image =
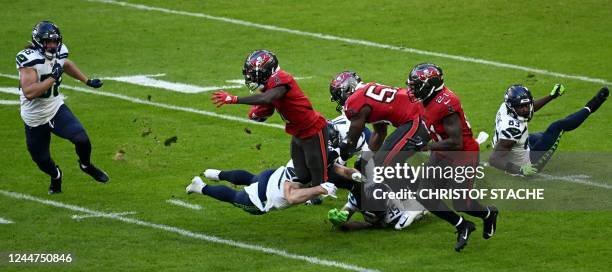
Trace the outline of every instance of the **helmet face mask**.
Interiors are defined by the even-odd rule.
[[[524,122],[528,122],[532,119],[534,111],[534,101],[532,96],[529,90],[525,87],[521,85],[511,85],[507,90],[504,97],[504,102],[510,114],[519,120]]]
[[[345,71],[336,75],[332,80],[330,84],[330,89],[331,101],[338,104],[336,108],[337,111],[340,112],[346,101],[354,92],[358,84],[362,82],[361,78],[355,72],[349,71]]]
[[[247,57],[244,64],[242,72],[245,79],[245,84],[251,92],[257,91],[257,90],[261,91],[264,87],[268,80],[279,68],[278,60],[272,52],[265,50],[256,50]]]
[[[41,21],[35,25],[32,31],[32,44],[34,48],[44,55],[48,59],[53,59],[59,52],[61,48],[62,44],[62,37],[59,29],[56,25],[51,22],[47,21]],[[49,47],[49,43],[55,43],[55,46]]]
[[[428,63],[423,63],[415,66],[411,71],[406,82],[407,87],[411,90],[415,98],[420,101],[423,101],[431,98],[434,93],[442,89],[444,85],[443,82],[443,72],[441,68],[434,64]]]

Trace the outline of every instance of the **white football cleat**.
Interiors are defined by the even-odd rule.
[[[422,212],[420,211],[404,211],[401,216],[400,218],[394,227],[397,230],[401,230],[409,226],[416,220],[417,220],[417,217],[422,217]]]
[[[186,188],[186,193],[189,194],[194,193],[198,193],[202,194],[202,190],[206,185],[203,181],[199,176],[195,176],[192,180],[192,181]]]
[[[215,181],[219,181],[219,175],[221,171],[222,170],[212,169],[206,169],[203,174],[207,179]]]

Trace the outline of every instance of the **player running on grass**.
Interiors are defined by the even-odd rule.
[[[406,83],[416,99],[423,103],[425,111],[425,120],[433,141],[426,145],[422,150],[430,150],[431,154],[427,165],[438,167],[460,167],[464,169],[468,167],[475,169],[479,164],[479,145],[473,137],[472,131],[458,96],[444,85],[444,77],[442,69],[437,65],[429,63],[415,65],[408,76]],[[453,225],[457,231],[457,242],[455,246],[456,251],[462,250],[467,244],[471,232],[475,230],[474,223],[457,214],[456,211],[483,219],[483,238],[488,239],[495,234],[498,211],[494,206],[484,207],[475,200],[471,199],[453,199],[453,207],[455,211],[451,209],[440,199],[418,199],[421,203],[433,214]],[[439,186],[462,189],[472,189],[474,180],[466,180],[460,183],[456,182],[452,179],[438,179],[436,180],[420,180],[421,189]]]
[[[276,110],[285,122],[285,131],[292,136],[291,145],[291,157],[294,162],[298,182],[318,185],[327,181],[327,144],[328,138],[325,118],[313,108],[311,103],[292,76],[280,68],[277,58],[272,52],[265,50],[256,50],[247,57],[244,64],[243,73],[246,84],[251,91],[257,91],[261,93],[245,97],[234,96],[224,91],[216,91],[212,97],[213,102],[219,107],[225,104],[242,104],[257,105],[252,108],[249,114],[252,119],[259,118],[263,121]],[[265,112],[264,117],[256,115],[261,112]]]
[[[528,134],[528,123],[536,112],[549,102],[564,94],[564,86],[557,83],[549,95],[534,101],[531,92],[525,87],[521,85],[513,85],[508,88],[505,94],[504,100],[497,113],[495,134],[493,140],[494,149],[489,158],[489,164],[512,175],[528,176],[533,175],[542,170],[557,148],[561,137],[564,133],[576,129],[607,100],[609,93],[608,87],[601,88],[591,100],[581,109],[563,119],[554,122],[543,132]]]
[[[88,79],[79,69],[76,64],[68,59],[68,48],[62,41],[62,36],[58,27],[50,21],[41,21],[33,27],[31,44],[17,54],[16,59],[16,65],[19,72],[21,109],[21,116],[24,122],[27,147],[33,161],[37,164],[38,168],[50,176],[51,180],[48,193],[53,194],[62,192],[62,172],[51,157],[50,150],[51,133],[68,140],[74,144],[79,159],[78,164],[81,170],[99,182],[106,183],[109,179],[107,174],[93,165],[90,160],[91,152],[91,142],[83,126],[64,102],[63,96],[59,91],[63,72],[91,87],[99,88],[104,84],[98,79]]]

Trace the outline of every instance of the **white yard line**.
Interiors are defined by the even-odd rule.
[[[238,241],[226,239],[202,233],[194,232],[176,227],[167,225],[154,223],[141,220],[124,217],[114,214],[93,210],[78,206],[41,198],[25,194],[0,190],[0,194],[11,198],[35,202],[46,205],[70,210],[118,221],[173,233],[190,238],[202,240],[210,242],[273,255],[289,259],[304,261],[312,264],[343,269],[353,271],[379,271],[345,263],[322,259],[316,257],[293,254],[283,250],[246,243]]]
[[[114,93],[107,91],[99,91],[86,88],[73,86],[62,84],[61,88],[97,95],[116,98],[134,103],[154,106],[169,109],[192,113],[219,118],[227,120],[236,121],[256,125],[278,128],[284,128],[284,125],[261,122],[256,122],[245,118],[235,117],[235,116],[219,114],[214,112],[207,111],[186,107],[177,106],[163,103],[155,102]],[[0,73],[0,77],[9,78],[19,80],[18,76]]]
[[[18,100],[0,100],[0,105],[20,105],[20,101]]]
[[[203,13],[190,12],[163,8],[159,7],[108,0],[88,0],[86,1],[103,3],[149,11],[156,11],[171,14],[201,18],[250,27],[291,34],[310,37],[323,40],[337,41],[349,44],[359,45],[409,53],[451,59],[463,62],[468,62],[491,66],[516,70],[526,71],[531,73],[590,82],[606,85],[612,84],[605,79],[593,78],[585,76],[560,73],[536,68],[498,62],[458,55],[453,55],[444,53],[428,51],[380,43],[357,39],[348,38],[320,33],[303,31],[263,24],[255,23],[247,21],[211,15]]]
[[[564,181],[583,185],[590,186],[598,187],[606,189],[612,189],[612,185],[590,181],[585,179],[590,179],[590,177],[585,175],[579,175],[561,176],[557,176],[541,173],[537,173],[537,177],[543,180],[550,181]]]
[[[0,92],[2,93],[13,94],[19,96],[20,94],[19,88],[13,87],[0,87]]]
[[[86,219],[84,218],[89,218],[102,217],[98,215],[86,214],[88,215],[74,215],[70,218],[77,220]],[[120,216],[137,214],[139,212],[131,211],[129,212],[112,213],[108,213],[111,215]]]
[[[245,87],[243,84],[237,85],[209,86],[204,87],[190,84],[183,83],[173,82],[157,79],[147,75],[134,75],[132,76],[108,77],[101,78],[103,79],[116,81],[128,83],[143,86],[174,91],[176,92],[193,94],[217,90],[226,89],[237,89]]]
[[[168,199],[166,202],[171,204],[187,208],[195,210],[200,210],[203,208],[199,205],[193,204],[176,199]]]
[[[14,222],[10,220],[3,218],[0,217],[0,224],[13,224]]]

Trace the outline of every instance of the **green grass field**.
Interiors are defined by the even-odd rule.
[[[563,136],[557,159],[543,173],[554,177],[529,181],[507,177],[497,170],[487,169],[487,185],[508,182],[517,186],[550,188],[560,207],[538,210],[537,205],[500,212],[497,235],[487,242],[480,237],[480,221],[467,249],[458,254],[451,249],[455,238],[452,227],[431,216],[401,232],[384,230],[343,233],[333,229],[326,219],[327,210],[344,205],[346,192],[341,192],[337,200],[326,199],[322,206],[303,206],[255,217],[224,203],[197,195],[185,195],[184,187],[205,168],[244,169],[255,172],[285,164],[289,157],[289,137],[282,129],[203,115],[203,111],[244,118],[249,107],[230,105],[217,109],[210,101],[210,92],[187,94],[106,79],[104,86],[94,94],[63,87],[66,102],[84,125],[93,143],[93,163],[107,171],[113,180],[107,184],[97,184],[79,170],[72,144],[54,136],[51,146],[52,157],[64,172],[63,194],[47,196],[48,177],[39,171],[27,152],[19,105],[1,105],[0,217],[15,222],[0,225],[1,271],[331,271],[367,269],[385,271],[489,271],[493,270],[564,271],[608,271],[611,257],[612,215],[609,160],[612,149],[611,105],[605,105],[580,128]],[[547,94],[555,83],[565,83],[567,94],[540,110],[530,124],[530,131],[543,130],[552,122],[581,108],[602,85],[610,83],[612,26],[612,1],[448,1],[426,3],[413,1],[355,1],[331,4],[326,1],[131,1],[123,6],[109,1],[4,1],[0,21],[0,88],[17,86],[14,57],[30,39],[31,27],[44,18],[59,24],[71,58],[90,78],[166,74],[156,79],[200,86],[221,86],[240,77],[244,57],[254,49],[265,48],[276,52],[282,68],[303,79],[298,81],[318,111],[330,119],[338,115],[329,101],[328,84],[334,74],[346,69],[356,70],[365,79],[402,87],[410,69],[419,62],[434,62],[444,68],[446,84],[459,95],[474,131],[493,133],[495,116],[507,85],[525,83],[537,97]],[[70,264],[8,264],[7,254],[44,252],[71,253],[75,261]],[[543,70],[529,71],[444,55],[428,55],[380,45],[410,48]],[[586,175],[600,187],[562,181],[571,175]],[[196,211],[165,202],[174,198],[204,207]],[[63,85],[88,88],[66,76]],[[0,100],[18,100],[17,95],[0,92]],[[97,214],[103,216],[73,220],[71,216]],[[237,95],[248,95],[247,88],[228,90]],[[163,141],[175,135],[179,140],[167,147]],[[137,214],[117,217],[107,213],[133,212]],[[225,240],[210,241],[217,238],[243,243],[235,247]],[[276,115],[267,123],[282,124]],[[379,43],[371,47],[355,41]],[[120,149],[125,159],[114,159]],[[570,77],[552,76],[553,71]],[[323,35],[353,39],[347,41]]]

